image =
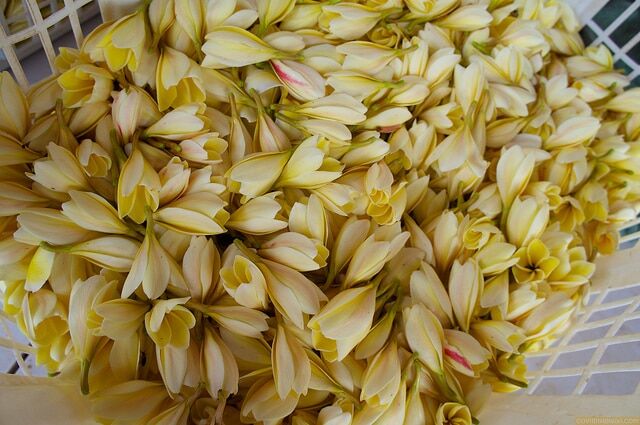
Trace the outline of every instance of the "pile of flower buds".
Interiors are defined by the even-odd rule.
[[[130,15],[96,28],[79,49],[62,49],[55,63],[58,73],[23,93],[7,72],[0,75],[0,271],[4,318],[14,320],[30,342],[29,350],[57,381],[72,380],[103,424],[221,424],[370,425],[471,424],[491,391],[506,392],[527,386],[525,355],[546,347],[568,327],[588,292],[596,255],[616,250],[620,225],[635,217],[640,204],[640,89],[631,89],[606,47],[583,47],[574,13],[559,0],[372,0],[361,1],[227,0],[152,0]]]

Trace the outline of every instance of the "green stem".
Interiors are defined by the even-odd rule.
[[[91,360],[89,359],[82,359],[80,367],[81,368],[80,373],[80,383],[81,391],[83,395],[88,395],[90,391],[89,386],[89,375]]]
[[[42,248],[48,251],[56,253],[68,253],[72,251],[73,245],[65,245],[55,246],[43,241],[38,245]]]
[[[124,152],[120,143],[115,129],[110,130],[110,140],[111,144],[119,169],[121,169],[128,158]]]

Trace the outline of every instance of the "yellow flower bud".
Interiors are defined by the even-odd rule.
[[[107,283],[103,276],[93,276],[85,281],[79,281],[75,283],[72,289],[69,302],[69,331],[74,350],[76,355],[81,362],[81,368],[89,368],[84,364],[91,361],[100,338],[94,335],[89,327],[90,313],[92,309],[94,301],[98,301],[97,296],[99,292]],[[85,394],[89,391],[87,377],[82,376],[82,389]]]
[[[320,303],[327,299],[323,292],[311,281],[301,273],[287,266],[267,260],[265,260],[257,265],[266,279],[268,294],[275,308],[285,317],[300,329],[304,329],[304,314],[316,314],[320,309]]]
[[[74,155],[68,150],[53,143],[49,143],[47,147],[48,153],[48,158],[35,161],[33,165],[34,174],[26,174],[36,182],[49,189],[58,192],[68,192],[72,190],[92,190],[81,165]]]
[[[278,325],[272,345],[272,351],[271,355],[273,374],[276,390],[280,399],[285,399],[292,393],[296,395],[307,394],[311,373],[310,363],[306,353],[302,345],[295,335],[289,332],[282,325]]]
[[[331,405],[323,408],[319,411],[317,419],[317,425],[350,425],[352,422],[352,413],[348,411],[344,411],[343,409],[336,405]]]
[[[524,150],[516,145],[503,151],[498,162],[496,179],[498,187],[503,203],[505,209],[509,209],[514,199],[520,195],[527,185],[535,167],[535,161],[532,154],[525,154]]]
[[[517,352],[519,347],[525,340],[523,329],[507,321],[487,320],[477,320],[471,324],[471,334],[482,343],[508,353],[512,353]]]
[[[431,312],[435,314],[444,327],[449,328],[453,323],[453,312],[449,296],[443,284],[433,268],[429,264],[422,262],[419,270],[414,271],[411,275],[409,284],[411,296],[414,301],[424,304]]]
[[[196,50],[199,51],[202,44],[202,39],[204,28],[204,20],[205,16],[204,4],[198,0],[174,0],[175,6],[175,14],[176,20],[173,26],[178,28],[184,32],[188,37]]]
[[[609,214],[609,203],[608,192],[602,185],[595,182],[588,182],[582,186],[576,195],[587,221],[594,220],[602,222],[606,222]]]
[[[555,151],[552,159],[542,164],[541,169],[543,178],[560,187],[562,195],[567,195],[571,192],[588,177],[590,172],[586,157],[587,151],[582,147],[566,148]]]
[[[0,217],[7,217],[17,215],[24,210],[30,208],[45,207],[50,202],[48,199],[16,182],[2,181],[0,184]]]
[[[29,107],[29,112],[38,118],[51,112],[55,107],[57,100],[61,98],[62,93],[62,89],[57,81],[57,76],[51,76],[32,86],[27,95],[27,100]],[[66,48],[61,48],[61,53]]]
[[[138,149],[135,148],[123,166],[119,177],[117,194],[118,212],[121,218],[128,216],[135,222],[140,224],[145,220],[146,214],[145,207],[154,211],[159,207],[161,183],[159,176],[142,154]]]
[[[378,20],[382,17],[381,13],[372,8],[363,5],[350,3],[344,3],[344,4],[326,5],[322,7],[322,13],[319,17],[318,21],[321,28],[334,36],[343,40],[356,40],[362,37],[377,24]]]
[[[394,59],[402,56],[405,52],[404,50],[396,49],[365,41],[352,41],[340,45],[336,49],[336,51],[346,56],[343,63],[343,69],[364,72],[370,75],[374,75],[381,71]]]
[[[100,303],[94,307],[96,314],[101,317],[99,329],[99,333],[115,340],[127,339],[137,332],[139,328],[143,325],[145,315],[150,308],[148,304],[140,301],[125,299],[115,299]]]
[[[301,101],[311,101],[325,96],[325,80],[316,70],[307,65],[298,62],[287,60],[277,60],[273,59],[270,63],[276,75],[293,97]]]
[[[46,208],[32,208],[21,212],[17,219],[21,228],[13,235],[17,240],[36,245],[43,241],[53,245],[67,245],[79,242],[86,239],[93,234],[77,225],[66,217],[58,210]]]
[[[318,99],[293,107],[292,111],[296,114],[306,117],[324,120],[335,121],[347,125],[354,125],[363,122],[366,118],[365,113],[367,109],[363,104],[347,94],[341,93],[333,93],[331,95]]]
[[[272,193],[254,198],[250,200],[232,213],[225,227],[240,231],[244,233],[258,235],[273,233],[286,227],[287,224],[278,213],[282,207],[274,198],[278,195],[277,191]]]
[[[189,183],[189,179],[191,175],[191,169],[186,161],[180,161],[178,157],[173,157],[158,173],[161,182],[160,197],[160,204],[163,205],[183,195],[187,188]]]
[[[175,277],[178,267],[171,255],[161,246],[155,234],[148,221],[146,236],[136,255],[128,275],[124,283],[122,291],[122,297],[127,298],[136,291],[141,283],[144,293],[151,299],[156,299],[164,293],[170,281],[173,280],[172,284],[178,283]]]
[[[289,228],[292,232],[296,232],[304,235],[312,239],[315,239],[326,245],[327,243],[327,237],[329,232],[327,220],[327,215],[321,201],[318,196],[312,194],[306,200],[302,200],[294,203],[289,213]]]
[[[508,216],[506,226],[506,232],[509,242],[519,247],[528,245],[533,239],[537,238],[542,234],[546,227],[549,219],[549,206],[547,201],[533,197],[527,197],[522,200],[519,197],[515,199],[511,208],[508,212]]]
[[[609,101],[604,107],[608,109],[616,112],[629,113],[636,113],[640,112],[640,90],[637,88],[631,88],[618,95]]]
[[[58,83],[63,88],[62,98],[64,106],[70,108],[79,107],[87,103],[95,103],[107,100],[113,87],[113,77],[110,72],[104,69],[93,65],[85,64],[81,64],[67,71],[58,77]]]
[[[127,88],[114,95],[114,99],[112,109],[113,122],[120,139],[123,143],[127,143],[135,131],[139,128],[146,128],[159,121],[162,117],[154,100],[146,91],[134,86]]]
[[[206,133],[210,124],[208,119],[204,114],[206,108],[204,104],[199,104],[196,103],[192,104],[182,105],[175,109],[169,112],[148,128],[143,134],[147,137],[155,137],[164,138],[170,140],[185,140]]]
[[[226,204],[218,195],[208,192],[197,192],[185,195],[159,209],[154,213],[154,217],[157,222],[175,231],[193,235],[214,235],[223,233],[227,230],[223,227],[231,215],[223,208]]]
[[[367,335],[357,346],[354,353],[354,357],[358,360],[366,359],[373,356],[381,350],[389,340],[396,315],[396,311],[392,309],[392,310],[386,313],[373,327]]]
[[[192,237],[188,247],[184,254],[182,262],[182,272],[192,300],[203,303],[207,302],[210,298],[214,298],[220,291],[217,287],[217,281],[220,271],[220,255],[212,240],[205,237]]]
[[[290,55],[273,47],[253,34],[240,28],[231,26],[222,26],[212,29],[206,36],[206,41],[202,47],[202,51],[206,54],[201,66],[216,69],[231,67],[242,67],[248,65],[267,61],[272,59],[285,58]]]
[[[29,109],[25,95],[8,72],[4,71],[0,73],[0,131],[4,132],[16,138],[21,139],[26,135],[30,123],[29,114]]]
[[[238,391],[239,372],[237,363],[232,353],[213,327],[209,325],[205,324],[204,329],[204,340],[201,353],[201,368],[208,393],[216,400],[221,396],[223,399]]]
[[[50,276],[56,254],[51,251],[49,251],[42,247],[38,247],[30,261],[26,273],[24,285],[24,289],[31,292],[35,292],[41,289]]]
[[[312,340],[314,348],[323,352],[325,357],[330,361],[342,361],[368,333],[372,325],[375,308],[376,286],[371,284],[365,287],[351,288],[340,292],[333,298],[308,322],[307,326],[312,332]]]
[[[462,233],[463,229],[459,222],[458,217],[453,212],[449,211],[436,218],[428,227],[433,228],[433,246],[437,269],[442,272],[447,271],[462,247]]]
[[[180,154],[181,157],[190,161],[205,164],[215,164],[224,161],[222,156],[228,147],[228,142],[219,137],[218,133],[206,133],[187,140],[183,140],[180,144],[181,149]]]
[[[576,302],[569,298],[566,293],[560,292],[554,292],[543,302],[530,311],[528,315],[519,322],[519,331],[524,333],[528,339],[541,338],[563,328],[572,316],[576,308]]]
[[[342,226],[333,243],[330,268],[330,274],[335,277],[348,263],[352,259],[355,252],[367,238],[369,236],[371,225],[370,221],[351,216]]]
[[[457,371],[470,377],[477,377],[479,371],[485,370],[489,365],[489,360],[491,357],[491,352],[485,348],[473,337],[465,332],[449,329],[444,329],[445,336],[444,357],[447,364]]]
[[[518,390],[526,386],[528,382],[526,377],[527,371],[527,367],[524,356],[520,354],[514,354],[504,353],[498,357],[496,364],[498,370],[502,376],[508,378],[508,381],[504,379],[496,382],[492,382],[492,389],[497,392],[510,392]]]
[[[340,158],[340,162],[344,164],[347,168],[374,163],[383,159],[390,150],[389,144],[380,138],[378,132],[368,131],[360,134],[358,138],[353,140],[346,153]]]
[[[600,122],[597,118],[591,117],[572,117],[561,123],[557,128],[555,132],[544,141],[543,146],[547,150],[573,147],[590,142],[595,136],[600,126]]]
[[[148,14],[152,32],[153,32],[153,46],[157,45],[159,40],[173,24],[175,20],[175,7],[174,0],[152,0],[149,5]]]
[[[345,93],[359,100],[369,99],[379,97],[380,93],[385,93],[385,89],[393,85],[395,83],[390,83],[376,78],[367,74],[353,70],[330,72],[326,83],[339,92]]]
[[[106,101],[93,103],[88,103],[74,110],[68,122],[68,127],[72,134],[81,136],[93,131],[100,121],[105,118],[111,109],[111,105]]]
[[[206,314],[212,318],[222,327],[233,333],[243,336],[253,338],[261,338],[263,332],[267,331],[269,328],[266,321],[268,317],[266,314],[243,306],[236,306],[216,305],[214,306],[206,307]]]
[[[475,257],[482,272],[486,276],[490,276],[502,273],[514,265],[518,262],[518,257],[514,256],[516,249],[514,245],[501,241],[496,237],[494,237],[483,247],[476,253]]]
[[[125,273],[129,271],[133,264],[133,260],[140,246],[136,240],[120,236],[105,236],[75,245],[68,251],[72,254],[79,256],[97,265],[106,269]]]
[[[249,390],[246,395],[243,402],[241,411],[243,422],[276,422],[281,420],[289,415],[295,410],[299,396],[293,392],[282,399],[278,394],[274,380],[271,378],[264,378],[255,382]]]
[[[369,361],[362,379],[362,390],[360,396],[360,400],[372,405],[387,405],[392,402],[399,389],[401,378],[401,366],[396,343],[392,341]]]
[[[290,151],[278,152],[259,153],[248,157],[235,164],[229,169],[225,175],[228,180],[229,191],[236,193],[240,193],[250,198],[253,198],[267,193],[281,175],[291,155]]]
[[[86,229],[105,233],[128,234],[132,232],[121,219],[113,206],[103,198],[94,193],[75,191],[73,190],[69,192],[71,200],[61,205],[63,214],[80,226]]]
[[[312,4],[296,4],[295,6],[280,23],[280,29],[288,31],[296,31],[302,29],[310,28],[315,26],[322,11],[322,4],[310,3]]]
[[[10,137],[0,134],[0,167],[29,163],[33,162],[41,156],[39,154],[23,147],[18,141]]]
[[[312,190],[312,193],[318,196],[326,209],[340,216],[346,216],[354,210],[354,198],[356,197],[354,189],[347,185],[335,183],[330,183]]]
[[[263,108],[259,108],[254,137],[254,140],[258,140],[260,145],[260,150],[263,152],[276,152],[289,150],[291,146],[288,136],[284,132],[273,120],[267,113],[265,113]]]
[[[409,232],[400,232],[399,222],[393,225],[380,227],[373,232],[354,252],[348,268],[346,274],[344,283],[345,287],[350,287],[356,284],[370,279],[378,273],[384,266],[389,261],[399,252],[409,238]]]
[[[96,416],[116,420],[134,421],[139,420],[146,424],[150,419],[157,414],[162,404],[170,399],[165,388],[161,383],[142,380],[134,380],[117,384],[111,387],[106,388],[92,395],[94,401],[93,412]]]
[[[412,115],[406,107],[389,107],[384,109],[383,109],[366,119],[361,125],[367,129],[379,129],[380,132],[391,132],[398,128],[401,125],[412,118]]]
[[[423,364],[432,372],[438,375],[443,375],[443,353],[444,335],[442,326],[436,316],[422,304],[414,304],[413,306],[405,308],[403,312],[404,328],[405,336],[411,349],[418,357]]]
[[[312,136],[301,143],[296,147],[275,184],[278,187],[287,187],[306,188],[310,189],[322,186],[340,177],[343,167],[341,163],[335,159],[327,156],[328,145],[328,141],[317,136]]]
[[[484,280],[479,265],[473,258],[462,264],[455,260],[451,269],[449,280],[449,294],[454,315],[458,324],[465,333],[469,329],[476,307],[480,300],[482,289],[484,285]]]
[[[311,239],[306,236],[299,233],[291,232],[282,233],[263,243],[258,251],[260,256],[287,266],[299,271],[307,271],[316,270],[326,266],[326,260],[329,254],[328,250],[320,241]]]

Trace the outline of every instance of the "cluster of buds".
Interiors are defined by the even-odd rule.
[[[37,362],[59,381],[75,381],[96,421],[106,424],[222,424],[369,425],[472,424],[491,391],[508,392],[527,386],[525,356],[548,346],[566,328],[588,292],[596,255],[616,250],[619,225],[635,217],[640,207],[640,89],[623,90],[630,82],[613,67],[613,57],[605,47],[583,47],[573,12],[559,0],[366,0],[355,2],[275,0],[150,0],[131,14],[97,27],[77,50],[63,48],[55,62],[58,73],[23,93],[7,72],[0,74],[0,286],[4,313],[28,338]]]

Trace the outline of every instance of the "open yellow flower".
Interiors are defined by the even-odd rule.
[[[202,82],[198,75],[198,65],[183,53],[165,46],[160,56],[156,70],[156,90],[159,110],[163,111],[170,107],[176,107],[187,104],[194,103],[200,103],[205,101],[206,96]]]
[[[93,60],[104,60],[111,71],[119,71],[126,67],[131,71],[136,71],[142,59],[144,49],[147,48],[148,36],[148,29],[144,9],[124,17],[109,26],[104,33],[103,37],[98,41],[93,50],[88,52]]]
[[[546,245],[540,239],[535,239],[525,247],[520,248],[515,254],[519,259],[512,271],[517,282],[521,283],[534,282],[544,280],[553,272],[560,262],[556,257],[552,256]]]
[[[266,280],[263,274],[256,264],[241,254],[239,250],[234,246],[230,246],[225,253],[224,265],[220,270],[220,280],[225,289],[239,304],[250,308],[261,309],[267,308],[268,304],[267,289]]]
[[[471,414],[469,408],[465,405],[453,402],[447,402],[441,404],[438,408],[435,415],[435,425],[445,425],[449,424],[462,425],[470,425],[473,423]]]
[[[108,99],[113,86],[113,76],[109,71],[99,67],[87,64],[82,64],[70,69],[58,77],[58,83],[63,88],[62,98],[64,106],[72,108],[81,106],[87,103],[94,103],[103,101]]]

